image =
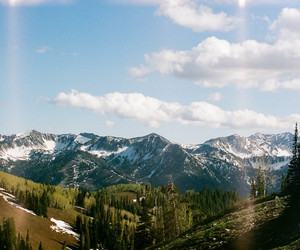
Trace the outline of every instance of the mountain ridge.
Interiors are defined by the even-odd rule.
[[[0,135],[0,169],[24,177],[29,177],[36,181],[47,182],[64,186],[77,187],[81,186],[94,189],[117,183],[150,183],[156,186],[167,184],[171,178],[182,192],[190,188],[198,190],[205,187],[228,189],[235,189],[245,197],[249,191],[251,179],[255,176],[258,165],[265,164],[266,171],[273,176],[274,187],[269,186],[271,191],[279,188],[281,176],[286,170],[291,157],[291,148],[293,136],[290,132],[273,135],[256,134],[246,137],[235,135],[211,139],[201,144],[187,145],[173,143],[158,134],[152,133],[148,135],[128,139],[120,137],[108,136],[101,136],[90,133],[66,134],[61,135],[42,133],[35,130],[31,130],[26,132],[12,135]]]

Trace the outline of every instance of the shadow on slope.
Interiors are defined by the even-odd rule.
[[[263,249],[272,249],[276,248],[293,249],[300,249],[300,204],[297,205],[286,207],[282,214],[278,217],[267,221],[258,227],[254,227],[249,231],[244,234],[229,241],[227,245],[218,249],[236,249],[240,250]]]

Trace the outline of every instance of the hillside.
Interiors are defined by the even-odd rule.
[[[42,243],[43,248],[48,250],[61,249],[64,243],[71,248],[78,248],[78,238],[79,236],[74,230],[76,216],[81,214],[74,210],[74,207],[70,207],[64,210],[48,206],[47,217],[37,215],[34,211],[30,210],[21,200],[14,195],[20,193],[23,188],[22,187],[22,183],[28,188],[26,193],[29,195],[29,190],[36,192],[40,189],[42,185],[38,184],[0,172],[0,221],[3,222],[3,219],[14,218],[16,228],[16,232],[20,234],[25,240],[28,232],[29,236],[29,241],[33,249],[38,249],[40,243]],[[58,198],[53,201],[58,202],[59,191],[52,193]],[[18,191],[12,187],[17,187],[20,191]]]
[[[247,199],[240,199],[236,192],[206,189],[199,192],[191,191],[181,194],[172,182],[167,186],[155,188],[150,185],[144,186],[132,184],[124,184],[108,187],[91,193],[86,190],[64,189],[60,187],[40,184],[0,172],[0,221],[4,218],[14,218],[17,232],[25,239],[29,233],[29,242],[36,250],[41,242],[44,249],[62,249],[63,245],[67,246],[71,249],[126,249],[183,249],[271,249],[275,248],[296,249],[300,246],[299,209],[292,210],[287,206],[288,196],[281,196],[273,195],[265,198]],[[44,194],[47,198],[47,206],[46,215],[41,215]]]
[[[263,166],[269,177],[269,191],[275,191],[279,189],[281,180],[281,175],[286,172],[291,156],[292,134],[286,133],[275,135],[266,135],[258,134],[248,137],[244,137],[236,135],[213,139],[199,145],[182,145],[173,143],[159,135],[155,134],[130,139],[82,133],[78,135],[68,134],[61,135],[47,134],[32,130],[25,133],[10,135],[0,135],[0,169],[38,182],[48,183],[65,187],[83,187],[94,190],[115,184],[128,183],[150,183],[155,186],[165,185],[172,179],[182,192],[190,189],[199,190],[205,187],[218,188],[225,190],[237,190],[239,194],[245,197],[249,195],[251,179],[256,175],[259,164]]]
[[[221,213],[225,209],[232,207],[240,201],[237,192],[205,189],[198,193],[191,190],[182,196],[172,182],[167,186],[155,188],[150,185],[145,186],[130,184],[113,186],[90,193],[86,190],[62,189],[61,187],[35,183],[0,171],[0,219],[14,218],[16,226],[16,232],[27,239],[27,231],[29,235],[29,242],[36,250],[41,242],[44,249],[61,249],[63,244],[72,249],[86,249],[103,247],[107,249],[143,249],[142,245],[146,242],[144,236],[139,234],[145,225],[144,216],[145,212],[148,219],[147,228],[152,231],[150,245],[154,242],[161,242],[167,239],[171,239],[179,233],[182,233],[203,220]],[[138,239],[143,240],[138,243]]]
[[[168,243],[156,246],[150,249],[235,249],[239,250],[262,249],[299,249],[300,245],[300,239],[299,216],[295,217],[291,212],[287,206],[287,197],[272,196],[266,200],[254,200],[246,202],[241,209],[199,226],[186,232],[176,239]]]

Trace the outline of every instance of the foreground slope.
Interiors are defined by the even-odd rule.
[[[33,249],[38,249],[40,243],[42,243],[43,249],[51,250],[56,249],[62,249],[63,243],[72,248],[77,248],[78,244],[78,239],[79,235],[73,230],[76,216],[80,214],[71,207],[67,208],[63,210],[52,207],[47,207],[47,217],[40,216],[35,212],[29,209],[16,195],[22,196],[21,193],[26,196],[26,203],[30,204],[29,200],[30,194],[35,192],[38,193],[44,185],[38,184],[0,172],[0,218],[1,222],[5,219],[12,218],[14,219],[16,228],[16,233],[21,235],[25,240],[29,234],[29,242]],[[57,188],[48,186],[50,191],[53,195],[54,202],[57,203],[62,199],[62,196],[54,190]],[[27,192],[23,192],[23,187],[26,187]],[[39,203],[42,202],[40,198]]]
[[[14,218],[17,230],[25,238],[28,230],[30,237],[30,244],[36,249],[41,241],[44,249],[61,249],[64,243],[72,249],[80,247],[95,248],[102,246],[107,249],[145,249],[140,247],[139,237],[144,240],[146,236],[140,232],[153,232],[146,247],[157,244],[151,249],[271,249],[279,247],[285,249],[300,249],[300,220],[299,209],[291,210],[287,205],[288,197],[278,197],[274,195],[263,199],[241,200],[235,192],[218,190],[204,189],[199,192],[189,191],[181,195],[173,183],[159,188],[154,188],[150,185],[144,186],[132,184],[112,186],[92,193],[73,189],[62,189],[61,187],[38,184],[0,171],[0,218]],[[37,198],[40,204],[43,204],[43,194],[47,194],[48,212],[46,217],[38,216],[39,209],[35,206],[32,211],[29,204]],[[145,228],[146,218],[150,219]],[[76,208],[80,213],[76,212]]]
[[[287,197],[280,198],[276,197],[266,201],[247,201],[246,207],[235,212],[229,213],[222,217],[188,231],[173,241],[166,244],[154,247],[153,249],[159,248],[162,249],[236,249],[240,250],[255,249],[300,249],[300,230],[299,225],[300,221],[291,215],[287,206]]]

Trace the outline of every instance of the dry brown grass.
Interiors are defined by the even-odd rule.
[[[2,218],[9,218],[13,217],[15,221],[16,226],[16,230],[26,239],[27,230],[29,231],[30,243],[34,249],[37,249],[41,241],[45,250],[52,250],[61,249],[65,241],[70,248],[77,246],[77,240],[73,236],[66,234],[59,233],[51,230],[50,226],[54,224],[48,219],[52,217],[56,219],[63,220],[73,225],[75,220],[73,216],[77,213],[71,210],[66,212],[61,210],[49,209],[49,218],[42,218],[44,217],[36,216],[32,215],[7,203],[1,196],[0,199],[0,218],[2,224]]]
[[[48,217],[50,218],[52,217],[58,220],[62,220],[66,222],[72,226],[75,226],[75,221],[77,216],[81,214],[80,213],[72,209],[64,210],[52,208],[48,208]]]

